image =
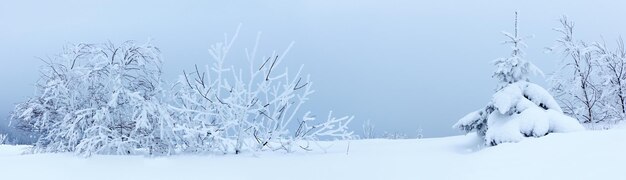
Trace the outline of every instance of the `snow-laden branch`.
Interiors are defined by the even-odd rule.
[[[171,130],[174,123],[164,101],[164,92],[161,88],[161,59],[159,50],[149,43],[145,44],[138,44],[129,41],[117,46],[110,44],[78,44],[65,47],[63,53],[55,59],[50,60],[42,70],[42,78],[38,86],[38,91],[35,97],[17,105],[12,117],[19,128],[40,134],[40,138],[34,146],[34,152],[74,152],[85,155],[98,154],[133,154],[140,150],[147,150],[152,154],[167,154],[173,152],[176,142],[176,138]]]
[[[238,153],[244,151],[255,151],[267,149],[292,151],[292,147],[303,141],[315,141],[327,139],[341,139],[348,138],[353,134],[345,127],[354,117],[335,118],[330,115],[327,119],[317,122],[310,113],[306,113],[302,119],[297,119],[303,105],[309,100],[309,96],[314,93],[309,75],[303,75],[303,65],[292,75],[287,68],[281,71],[280,66],[293,44],[292,42],[281,54],[274,52],[262,57],[257,57],[257,51],[260,38],[258,36],[251,52],[246,49],[246,59],[249,66],[245,69],[227,65],[227,58],[237,34],[231,38],[227,38],[222,42],[212,45],[209,51],[214,62],[202,70],[196,66],[192,72],[184,71],[180,77],[175,95],[176,105],[172,107],[178,119],[182,119],[185,123],[181,123],[175,130],[183,136],[184,151],[207,152]]]
[[[566,105],[565,112],[577,118],[580,122],[588,124],[595,123],[607,123],[614,124],[614,122],[626,118],[626,83],[623,82],[626,77],[626,61],[623,43],[620,38],[617,42],[617,47],[613,51],[603,42],[586,42],[578,40],[574,37],[574,23],[563,16],[560,21],[561,27],[554,29],[562,35],[556,41],[556,45],[548,49],[561,53],[564,57],[561,63],[561,68],[549,79],[552,86],[551,90],[555,95],[560,103]]]

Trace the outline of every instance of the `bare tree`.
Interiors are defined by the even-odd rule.
[[[375,126],[370,122],[372,121],[368,120],[367,121],[366,120],[362,126],[363,132],[363,138],[366,139],[371,139],[376,138],[375,133],[374,134]]]
[[[601,66],[600,79],[606,82],[601,82],[603,92],[603,102],[607,108],[613,119],[621,119],[626,118],[626,54],[626,50],[625,50],[623,41],[620,37],[617,41],[617,48],[613,51],[609,49],[605,43],[594,43],[594,51],[599,59]]]
[[[564,107],[565,112],[575,116],[580,122],[587,123],[598,122],[603,120],[607,117],[604,113],[600,113],[602,109],[601,99],[603,95],[602,89],[599,86],[599,82],[597,74],[600,70],[600,66],[596,54],[594,54],[594,46],[582,41],[576,41],[573,36],[574,23],[563,17],[560,21],[562,27],[554,29],[563,35],[557,41],[557,46],[548,49],[560,51],[566,58],[559,72],[555,73],[555,76],[551,79],[553,86],[551,90]],[[569,76],[569,74],[574,74],[574,76]]]

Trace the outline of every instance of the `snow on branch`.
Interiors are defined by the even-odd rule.
[[[560,27],[553,29],[561,34],[553,47],[548,50],[559,52],[564,57],[557,72],[549,79],[552,86],[551,91],[559,102],[564,105],[564,112],[576,118],[581,122],[587,124],[605,123],[612,124],[626,118],[626,84],[624,80],[626,76],[626,61],[624,47],[621,38],[617,40],[617,46],[614,50],[608,47],[605,42],[587,42],[579,40],[574,37],[574,23],[565,16],[560,19]]]
[[[281,71],[280,66],[293,44],[292,42],[281,54],[274,52],[258,58],[257,53],[260,33],[251,52],[246,48],[246,57],[249,67],[242,69],[227,65],[228,55],[237,36],[237,32],[231,39],[226,36],[224,41],[211,46],[209,51],[213,61],[211,65],[200,68],[196,65],[192,72],[184,71],[178,80],[175,96],[176,105],[172,106],[178,119],[184,120],[176,129],[178,133],[183,134],[184,151],[205,152],[239,153],[243,151],[257,151],[266,149],[275,150],[282,149],[291,152],[293,146],[302,141],[315,141],[327,139],[342,139],[352,137],[352,132],[347,129],[347,124],[354,118],[349,116],[338,118],[332,117],[332,112],[327,119],[317,123],[311,113],[306,113],[301,120],[296,119],[303,104],[309,100],[309,96],[314,93],[309,75],[302,75],[303,66],[297,69],[294,74],[290,74],[288,67]]]
[[[37,87],[38,91],[35,97],[29,99],[25,102],[18,104],[12,114],[12,118],[19,128],[40,134],[39,139],[33,148],[34,152],[74,152],[88,156],[92,154],[134,154],[141,150],[147,150],[152,154],[167,154],[172,152],[175,145],[175,138],[170,130],[173,122],[164,104],[161,75],[161,58],[159,49],[149,43],[139,44],[129,41],[116,46],[111,43],[103,44],[84,44],[69,45],[65,47],[63,53],[56,58],[46,61],[46,66],[42,68],[42,78]]]

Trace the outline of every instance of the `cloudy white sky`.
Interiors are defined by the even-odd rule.
[[[135,1],[113,0],[91,1],[42,1],[23,0],[0,2],[0,117],[7,117],[14,104],[34,94],[34,85],[38,78],[38,69],[42,64],[36,57],[54,56],[67,43],[87,42],[91,43],[132,40],[143,41],[150,39],[162,49],[165,60],[166,79],[173,82],[183,69],[192,68],[194,64],[209,64],[208,45],[222,39],[224,33],[233,33],[239,24],[243,24],[236,48],[241,49],[251,46],[258,31],[263,32],[261,44],[263,52],[269,53],[273,50],[281,50],[294,40],[295,45],[287,57],[287,66],[294,67],[305,63],[305,71],[311,74],[317,91],[308,105],[309,109],[320,115],[332,110],[338,115],[357,115],[352,127],[360,134],[362,122],[369,119],[375,124],[378,132],[402,132],[414,137],[417,127],[422,127],[425,136],[432,137],[461,134],[450,127],[458,118],[486,104],[495,88],[495,82],[491,77],[493,59],[510,55],[509,48],[501,43],[504,39],[500,32],[513,30],[513,11],[520,11],[521,34],[534,35],[528,42],[527,57],[547,73],[554,71],[560,56],[543,52],[544,48],[552,45],[558,34],[550,29],[558,25],[558,18],[565,14],[577,23],[576,35],[582,40],[606,40],[610,43],[626,31],[624,22],[626,2],[609,0],[583,1],[561,0],[554,1],[438,0],[332,0],[198,1],[181,0],[173,1]],[[240,53],[232,56],[235,65],[245,56]],[[548,86],[541,77],[534,77],[533,81]]]

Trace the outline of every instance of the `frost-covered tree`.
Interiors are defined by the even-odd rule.
[[[623,97],[621,91],[624,76],[620,59],[606,49],[605,44],[592,43],[576,40],[573,35],[574,23],[563,17],[560,21],[562,27],[554,29],[563,35],[557,41],[557,45],[549,49],[562,53],[565,57],[559,70],[555,73],[551,79],[552,86],[551,91],[564,107],[565,112],[575,117],[582,123],[595,123],[604,121],[610,119],[616,115],[615,110],[624,112],[621,105],[613,106],[608,102],[616,99],[619,103]]]
[[[417,139],[421,139],[424,138],[424,133],[423,133],[424,131],[422,127],[420,125],[416,131]]]
[[[239,153],[243,151],[256,151],[266,149],[292,151],[294,146],[309,150],[311,143],[323,138],[334,139],[350,138],[353,133],[347,129],[347,124],[354,118],[350,116],[336,118],[330,113],[327,118],[317,122],[316,117],[309,112],[301,114],[302,106],[313,92],[309,76],[302,76],[302,66],[291,74],[288,68],[282,71],[279,67],[291,45],[282,54],[272,53],[260,58],[256,55],[259,38],[257,38],[255,46],[251,51],[246,50],[245,58],[250,66],[244,69],[226,65],[230,50],[237,36],[229,37],[223,42],[212,45],[209,51],[213,60],[211,65],[199,69],[197,65],[192,72],[184,71],[177,84],[177,91],[175,97],[175,109],[177,118],[182,120],[175,128],[176,133],[182,137],[184,151],[203,152]]]
[[[363,138],[366,139],[371,139],[376,138],[375,131],[374,133],[375,127],[371,122],[372,121],[368,120],[367,121],[366,120],[362,126],[363,134]]]
[[[560,71],[556,73],[552,79],[553,88],[550,90],[555,93],[558,98],[565,107],[567,113],[575,116],[580,121],[584,123],[588,123],[596,121],[601,118],[599,112],[601,107],[599,102],[602,95],[597,83],[598,82],[594,75],[597,70],[597,64],[591,50],[592,46],[582,41],[576,41],[573,37],[573,33],[574,23],[567,20],[565,16],[560,20],[562,27],[554,29],[563,35],[557,41],[557,46],[550,49],[552,50],[560,49],[563,54],[568,57]],[[570,73],[573,72],[575,76],[563,75],[563,73]]]
[[[601,112],[606,114],[604,119],[598,119],[598,121],[607,121],[612,122],[621,120],[626,118],[626,50],[625,50],[623,41],[621,38],[617,40],[617,47],[613,51],[604,43],[594,43],[594,48],[593,52],[595,57],[598,58],[597,62],[601,71],[598,72],[599,86],[602,94],[601,99],[601,106],[604,107]]]
[[[47,65],[43,67],[40,81],[37,86],[37,94],[23,103],[18,104],[12,114],[12,118],[18,128],[41,134],[34,147],[34,152],[74,152],[86,155],[97,154],[133,154],[140,150],[146,150],[153,154],[170,154],[177,142],[172,129],[174,122],[164,101],[161,76],[161,59],[159,50],[149,43],[141,45],[131,42],[126,42],[119,46],[111,44],[81,44],[67,46],[59,57],[53,60],[45,61]]]
[[[524,45],[521,38],[518,36],[517,17],[516,12],[515,25],[515,32],[513,35],[506,33],[504,34],[511,40],[506,42],[513,44],[513,50],[512,57],[495,60],[496,70],[493,77],[497,79],[499,84],[498,89],[487,106],[476,111],[469,113],[458,121],[453,127],[468,132],[476,132],[479,136],[483,137],[487,145],[495,145],[507,142],[517,142],[526,137],[540,137],[553,132],[567,132],[580,130],[584,128],[574,119],[564,115],[562,110],[548,91],[535,84],[528,82],[528,76],[534,73],[541,73],[541,71],[528,61],[524,60],[520,45]]]

